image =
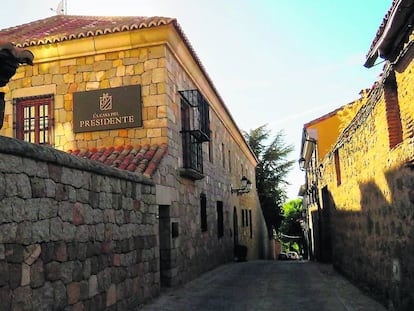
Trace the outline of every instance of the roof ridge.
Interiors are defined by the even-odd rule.
[[[0,37],[4,40],[12,42],[19,47],[23,47],[34,46],[64,41],[86,37],[96,36],[106,34],[160,26],[164,25],[177,23],[176,18],[163,16],[123,16],[77,15],[56,15],[38,20],[0,30]]]

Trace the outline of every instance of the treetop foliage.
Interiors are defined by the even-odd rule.
[[[259,162],[256,168],[256,185],[260,201],[269,231],[271,233],[273,228],[278,229],[281,221],[281,211],[282,205],[286,199],[286,186],[289,184],[286,178],[295,161],[288,159],[289,154],[294,150],[293,145],[287,145],[284,141],[284,134],[282,130],[277,132],[275,136],[271,137],[271,132],[265,124],[255,129],[243,133],[246,140],[252,150],[256,156]]]

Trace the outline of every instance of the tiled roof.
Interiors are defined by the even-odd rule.
[[[120,32],[160,26],[172,24],[182,39],[189,51],[214,90],[230,117],[232,117],[210,77],[187,37],[179,24],[175,18],[165,17],[115,16],[87,16],[65,15],[58,15],[12,27],[0,30],[0,39],[12,42],[19,47],[25,47],[36,46],[60,42],[68,40],[78,39]]]
[[[388,22],[392,12],[398,1],[399,0],[393,0],[391,6],[387,12],[379,28],[378,29],[376,34],[371,45],[370,50],[371,51],[378,41],[383,34],[385,30],[387,23]]]
[[[87,158],[104,164],[113,167],[132,172],[137,172],[149,177],[155,172],[167,150],[167,144],[160,144],[162,145],[127,146],[94,148],[86,149],[69,150],[68,153],[84,158]]]
[[[369,68],[373,66],[378,56],[388,60],[394,61],[398,51],[395,50],[399,49],[405,43],[412,31],[413,15],[414,6],[412,0],[393,0],[390,8],[387,12],[372,42],[366,57],[366,63],[363,65]]]
[[[23,47],[40,45],[87,37],[132,30],[157,26],[164,25],[176,22],[177,19],[165,17],[124,17],[84,16],[62,15],[58,15],[25,24],[1,30],[0,31],[0,36],[3,40],[12,42],[17,46]]]

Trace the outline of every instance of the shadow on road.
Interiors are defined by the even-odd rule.
[[[227,310],[274,310],[288,311],[292,310],[315,311],[342,311],[385,311],[384,307],[366,295],[333,270],[332,266],[308,261],[251,261],[240,263],[230,263],[219,267],[177,289],[167,289],[157,299],[139,309],[145,311],[154,310],[179,311],[202,310],[208,311]]]

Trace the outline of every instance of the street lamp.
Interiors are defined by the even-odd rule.
[[[236,193],[237,195],[241,195],[247,193],[249,193],[252,188],[252,184],[250,180],[245,176],[244,175],[241,179],[241,187],[239,188],[232,188],[231,186],[231,193]]]
[[[303,140],[303,141],[301,153],[301,158],[298,160],[300,169],[304,172],[309,166],[310,161],[313,153],[316,148],[317,141],[315,139],[311,138],[307,138]]]

